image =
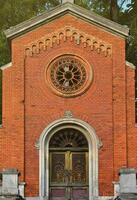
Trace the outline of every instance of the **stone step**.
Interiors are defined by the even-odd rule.
[[[122,195],[118,195],[120,196],[115,199],[116,200],[137,200],[137,194],[120,194]]]
[[[0,196],[0,200],[25,200],[20,196]]]

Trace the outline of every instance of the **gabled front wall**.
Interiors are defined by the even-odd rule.
[[[103,146],[99,151],[99,192],[100,196],[109,196],[113,195],[113,186],[112,182],[117,180],[118,171],[121,167],[126,166],[128,161],[127,157],[126,114],[126,82],[125,59],[125,40],[119,36],[106,31],[97,26],[90,24],[70,15],[66,15],[63,17],[59,18],[17,38],[12,41],[12,67],[3,70],[3,128],[1,129],[2,141],[2,156],[0,169],[13,167],[18,169],[21,173],[20,180],[27,182],[26,191],[26,196],[38,196],[39,192],[39,154],[35,144],[39,138],[42,132],[48,124],[57,119],[62,118],[66,110],[72,111],[73,116],[89,123],[95,130],[97,135],[102,142]],[[92,67],[94,74],[93,81],[89,89],[83,94],[79,96],[71,98],[66,98],[60,97],[53,93],[46,83],[45,78],[45,69],[54,57],[64,54],[75,54],[88,62]],[[95,47],[92,51],[88,41],[82,41],[82,37],[80,43],[76,43],[75,38],[69,38],[65,39],[61,36],[58,45],[56,40],[49,48],[49,44],[46,50],[42,50],[43,46],[35,45],[45,37],[53,36],[53,32],[56,32],[66,26],[75,28],[78,33],[82,33],[89,37],[90,35],[98,39],[94,42]],[[108,49],[108,53],[105,57],[105,52],[101,52],[95,48],[101,41],[112,48]],[[33,55],[30,50],[32,46]]]

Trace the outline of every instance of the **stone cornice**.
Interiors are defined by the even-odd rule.
[[[136,70],[136,66],[134,64],[127,61],[126,62],[126,66],[130,67],[131,69]]]
[[[25,56],[32,56],[36,54],[38,54],[43,50],[47,50],[48,48],[52,48],[54,45],[55,44],[59,45],[62,40],[65,42],[68,38],[69,39],[73,42],[78,45],[81,43],[86,49],[86,47],[90,47],[91,51],[95,50],[98,53],[103,53],[105,57],[106,56],[111,57],[112,55],[112,45],[98,38],[91,35],[87,34],[84,32],[71,26],[66,26],[66,27],[59,29],[55,32],[48,34],[44,37],[40,38],[40,39],[33,42],[25,46]]]
[[[8,63],[2,66],[1,69],[2,70],[4,70],[12,66],[12,62]]]

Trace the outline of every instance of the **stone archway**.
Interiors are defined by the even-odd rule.
[[[88,166],[89,159],[88,158],[88,144],[87,140],[81,131],[78,130],[74,128],[66,128],[58,131],[53,135],[49,142],[49,155],[50,159],[49,166],[49,192],[50,200],[69,200],[73,199],[78,200],[85,200],[89,199],[89,183],[88,178],[89,180],[88,173],[89,173]]]
[[[79,119],[73,118],[64,118],[57,120],[50,124],[45,128],[40,137],[39,142],[39,194],[41,198],[44,198],[49,199],[49,142],[52,137],[57,131],[68,128],[72,128],[79,131],[84,135],[88,142],[88,146],[89,156],[88,155],[89,163],[89,178],[89,200],[92,200],[98,197],[98,149],[100,146],[99,140],[96,134],[94,129],[87,123]]]

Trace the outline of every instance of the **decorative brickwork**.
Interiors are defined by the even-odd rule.
[[[64,43],[67,39],[69,39],[73,42],[78,45],[81,43],[82,43],[85,48],[88,47],[90,47],[91,51],[95,50],[98,53],[102,52],[104,55],[105,56],[112,56],[112,48],[111,44],[105,42],[105,41],[98,39],[100,38],[95,37],[75,28],[76,27],[66,26],[64,28],[60,29],[55,32],[49,34],[44,37],[40,38],[40,39],[35,41],[32,43],[31,43],[25,47],[25,55],[28,56],[32,56],[36,54],[39,54],[42,50],[46,50],[49,48],[50,48],[54,47],[54,43],[55,44],[59,45],[61,40],[63,39]]]

